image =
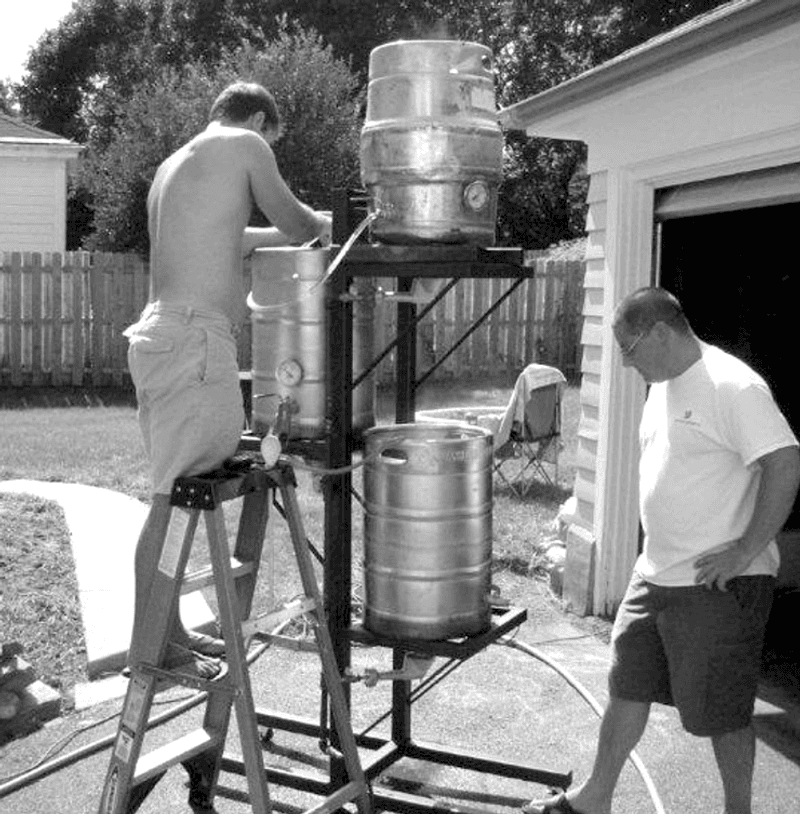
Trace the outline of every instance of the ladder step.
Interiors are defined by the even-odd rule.
[[[224,502],[240,497],[252,492],[266,492],[271,488],[273,481],[264,469],[252,468],[244,472],[210,473],[203,475],[175,478],[170,498],[170,505],[186,508],[205,510],[214,510]]]
[[[137,763],[133,779],[133,785],[137,785],[145,782],[152,777],[162,774],[169,768],[209,749],[222,745],[225,741],[221,733],[201,728],[191,732],[140,757]]]
[[[181,586],[181,593],[184,594],[190,593],[203,588],[212,586],[214,582],[213,566],[209,565],[185,576]],[[255,565],[252,561],[248,562],[243,562],[231,557],[230,565],[232,574],[235,579],[242,576],[253,573]]]
[[[316,609],[316,602],[313,598],[305,597],[304,599],[293,602],[286,607],[242,622],[242,631],[244,636],[248,637],[258,633],[268,633],[282,623],[312,611]]]

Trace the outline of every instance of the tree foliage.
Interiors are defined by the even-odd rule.
[[[12,104],[12,91],[9,83],[0,80],[0,113],[11,114],[13,109]]]
[[[312,33],[284,28],[275,40],[262,50],[246,45],[231,54],[224,53],[212,69],[197,60],[180,70],[167,66],[138,84],[127,98],[106,99],[104,113],[116,122],[109,132],[98,127],[96,138],[90,134],[88,156],[83,166],[81,186],[91,193],[94,203],[94,230],[86,245],[92,250],[148,252],[146,197],[157,167],[167,156],[206,127],[210,106],[223,87],[238,79],[266,84],[275,95],[284,123],[285,134],[274,148],[283,176],[302,200],[318,208],[330,208],[330,189],[335,186],[352,186],[357,175],[358,136],[360,131],[358,84],[346,66]]]
[[[42,127],[82,142],[88,135],[88,127],[84,117],[85,103],[103,88],[123,98],[160,66],[182,67],[195,61],[211,67],[228,51],[244,39],[258,39],[258,33],[246,20],[257,17],[258,0],[76,0],[71,10],[57,27],[45,33],[28,59],[26,75],[19,90],[20,102],[25,112],[36,118]]]
[[[132,120],[158,114],[156,99],[166,94],[182,112],[189,99],[177,99],[178,94],[204,93],[232,69],[250,70],[255,53],[272,53],[274,43],[284,55],[276,70],[259,74],[278,97],[290,123],[290,134],[278,150],[281,165],[298,190],[317,200],[343,176],[353,176],[353,75],[366,84],[370,51],[382,43],[402,38],[463,39],[485,43],[495,54],[497,101],[502,108],[542,91],[721,4],[722,0],[85,0],[83,0],[78,0],[59,26],[45,34],[31,54],[22,83],[14,89],[24,116],[45,129],[88,144],[90,157],[83,183],[74,188],[70,204],[92,207],[90,192],[95,198],[98,226],[95,243],[108,247],[123,227],[110,228],[104,202],[124,193],[104,193],[107,175],[120,182],[144,184],[144,152],[126,133],[128,128],[143,135],[150,126]],[[539,248],[582,233],[585,183],[585,145],[527,138],[517,132],[506,135],[504,178],[500,195],[498,232],[502,242]],[[302,58],[317,68],[293,75],[284,40],[289,30],[318,32],[314,53],[325,51],[324,59],[304,50]],[[156,124],[169,138],[152,137],[162,150],[191,129],[171,125],[163,114]],[[332,106],[310,107],[304,102],[320,95],[341,100],[347,125],[344,129]],[[338,159],[308,148],[318,130],[337,144]],[[131,225],[121,246],[139,246],[140,225]],[[205,109],[207,95],[201,94],[196,110]],[[346,82],[340,73],[349,65],[353,73]],[[131,176],[123,179],[121,167],[130,165]]]

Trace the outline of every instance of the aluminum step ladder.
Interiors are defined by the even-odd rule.
[[[100,814],[129,814],[135,811],[170,767],[181,763],[189,774],[189,805],[195,810],[212,811],[232,709],[235,713],[252,811],[261,814],[272,812],[248,667],[245,638],[271,629],[291,615],[305,614],[312,622],[325,684],[347,774],[347,782],[308,813],[322,814],[339,810],[343,804],[354,801],[360,814],[372,814],[371,794],[360,762],[346,698],[333,649],[295,491],[296,481],[291,466],[282,461],[268,470],[260,460],[239,456],[231,467],[206,475],[176,479],[169,501],[155,502],[148,520],[148,533],[159,536],[161,555],[147,605],[145,625],[137,632],[141,662],[130,666],[130,679],[99,807]],[[221,632],[226,648],[227,673],[212,682],[161,667],[178,608],[180,594],[212,585],[216,588]],[[279,492],[284,516],[288,524],[305,596],[294,611],[280,611],[249,620],[271,500]],[[164,686],[176,683],[207,692],[203,726],[143,755],[141,752],[155,693]],[[183,578],[200,516],[206,521],[211,566]],[[222,504],[239,497],[243,502],[234,553],[231,557]]]

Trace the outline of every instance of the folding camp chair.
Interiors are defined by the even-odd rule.
[[[494,470],[501,480],[519,497],[526,495],[537,476],[547,484],[556,485],[558,478],[558,458],[561,446],[561,400],[565,377],[557,368],[539,364],[531,364],[525,368],[518,378],[501,423],[495,435]],[[554,473],[552,479],[544,463],[552,466]]]

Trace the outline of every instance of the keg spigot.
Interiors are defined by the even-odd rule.
[[[286,443],[291,434],[292,422],[292,415],[299,413],[300,409],[299,405],[293,397],[289,396],[281,396],[278,404],[277,413],[274,425],[274,431],[280,440],[282,445]]]
[[[381,671],[373,667],[366,667],[361,675],[348,670],[345,675],[345,681],[352,683],[363,681],[365,686],[371,688],[376,686],[379,681],[390,680],[402,680],[407,681],[423,679],[435,658],[426,654],[412,653],[405,653],[401,670]]]

